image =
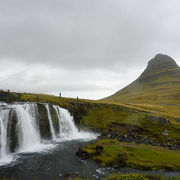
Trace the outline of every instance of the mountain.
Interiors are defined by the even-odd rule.
[[[133,82],[129,85],[123,89],[108,97],[102,100],[107,101],[113,102],[132,103],[141,103],[162,104],[180,104],[180,68],[172,58],[166,55],[161,54],[157,54],[154,58],[149,61],[147,67],[141,75]]]

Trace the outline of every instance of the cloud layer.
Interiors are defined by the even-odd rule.
[[[0,81],[1,87],[11,89],[15,91],[26,92],[51,93],[56,94],[60,92],[66,96],[97,99],[109,95],[123,87],[139,76],[146,66],[148,60],[158,53],[164,53],[169,55],[174,58],[177,62],[180,62],[180,39],[179,32],[180,26],[179,22],[180,18],[180,1],[158,0],[147,1],[141,0],[75,0],[31,0],[27,1],[19,0],[8,0],[4,1],[0,1],[0,58],[1,68]]]

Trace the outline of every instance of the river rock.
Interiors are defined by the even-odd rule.
[[[83,151],[80,147],[76,153],[76,155],[82,159],[83,160],[89,159],[90,158],[90,154],[88,152],[84,151]]]
[[[100,145],[96,146],[96,154],[99,155],[103,152],[103,146],[98,146]]]

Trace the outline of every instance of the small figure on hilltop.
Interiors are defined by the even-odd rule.
[[[77,101],[79,99],[77,95]]]
[[[61,98],[61,93],[59,93],[59,97]]]

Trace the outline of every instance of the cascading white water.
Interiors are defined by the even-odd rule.
[[[5,109],[0,111],[0,165],[3,164],[5,164],[11,161],[12,160],[12,156],[9,154],[9,150],[7,144],[7,127],[9,115],[9,109]]]
[[[55,106],[53,106],[57,114],[59,121],[59,137],[62,138],[75,138],[78,132],[78,130],[75,125],[73,119],[73,118],[67,110],[54,105]]]
[[[33,151],[40,148],[41,146],[41,142],[40,133],[38,125],[38,122],[35,115],[37,106],[36,104],[29,103],[31,104],[25,104],[21,105],[17,104],[14,106],[17,114],[19,131],[18,133],[19,139],[19,151],[27,152],[28,151]]]
[[[13,160],[16,153],[21,152],[34,152],[51,149],[55,147],[55,144],[50,141],[45,141],[47,143],[42,143],[44,141],[41,137],[38,116],[38,107],[36,103],[23,103],[7,104],[0,101],[0,166],[8,163]],[[60,140],[83,139],[87,140],[96,138],[97,136],[92,133],[84,132],[79,132],[77,128],[74,123],[73,118],[67,110],[54,105],[53,106],[57,115],[59,122],[59,131],[56,135],[50,111],[49,104],[43,104],[46,108],[50,130],[52,136],[52,140],[58,141]],[[10,153],[10,145],[11,139],[9,143],[7,139],[11,138],[11,132],[12,124],[15,129],[13,136],[17,136],[18,143],[15,148],[15,154],[14,154]],[[13,112],[15,114],[15,118],[16,119],[12,118]],[[10,130],[9,129],[8,127],[11,127]]]
[[[88,140],[93,139],[97,137],[97,134],[87,132],[83,131],[79,131],[77,127],[76,127],[74,123],[73,118],[67,110],[58,106],[53,105],[53,107],[55,110],[57,114],[59,121],[59,136],[60,140],[61,138],[70,140],[77,139],[81,139]]]
[[[48,117],[50,128],[51,134],[52,136],[52,140],[56,140],[56,137],[54,128],[51,116],[49,108],[49,105],[47,104],[45,105],[47,112]]]

